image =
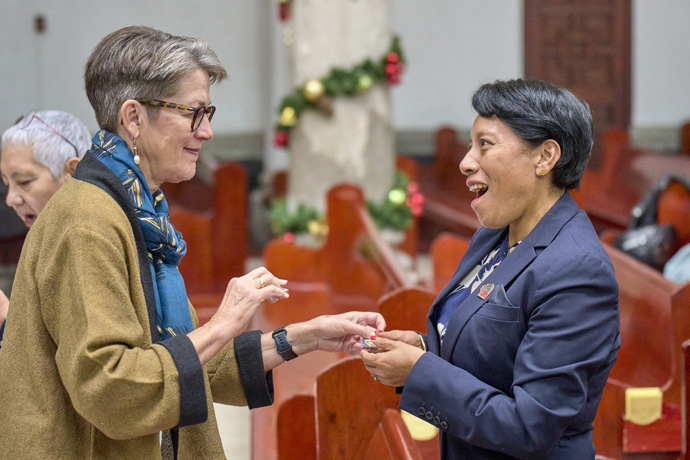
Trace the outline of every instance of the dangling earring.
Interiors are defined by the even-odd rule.
[[[133,160],[136,166],[137,165],[138,166],[140,162],[140,157],[139,157],[137,148],[136,143],[137,137],[134,137],[133,140],[133,156],[134,154]]]

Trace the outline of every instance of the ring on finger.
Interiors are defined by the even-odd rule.
[[[373,374],[371,374],[372,378],[376,381],[378,381],[378,377]]]
[[[261,275],[258,279],[259,283],[259,289],[261,289],[265,287],[266,285],[266,283],[262,276]]]

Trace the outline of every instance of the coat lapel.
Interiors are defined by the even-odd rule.
[[[481,286],[491,283],[496,286],[503,285],[507,291],[515,278],[526,269],[541,251],[553,240],[564,225],[575,216],[579,209],[569,193],[565,193],[563,197],[551,208],[532,231],[509,256],[506,260],[502,263],[483,281],[482,285],[473,292],[469,296],[450,318],[440,355],[443,358],[450,361],[458,337],[469,320],[486,301],[478,296]],[[428,319],[428,325],[436,326],[433,320],[437,304],[454,288],[470,269],[476,266],[486,254],[490,252],[506,234],[507,228],[502,231],[494,231],[494,236],[485,239],[483,244],[468,248],[468,260],[463,259],[451,280],[434,302],[430,311]],[[435,350],[438,350],[438,333],[428,335],[433,337]]]
[[[429,310],[427,320],[428,342],[429,350],[438,354],[440,346],[438,333],[436,331],[435,315],[437,306],[450,292],[454,290],[467,273],[480,263],[485,256],[498,245],[501,240],[505,237],[506,230],[484,230],[494,233],[478,241],[475,238],[470,244],[468,250],[462,258],[451,279],[442,290],[432,304]]]

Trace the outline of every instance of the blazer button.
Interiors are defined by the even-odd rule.
[[[431,421],[432,420],[434,416],[433,416],[432,412],[428,411],[427,411],[425,415],[426,419]]]
[[[444,430],[445,430],[449,427],[448,426],[447,422],[443,421],[442,423],[441,421],[440,427]]]
[[[440,417],[437,416],[433,418],[433,422],[435,425],[439,425],[440,423]]]
[[[425,415],[425,409],[423,407],[419,407],[418,410],[418,415],[423,416]]]

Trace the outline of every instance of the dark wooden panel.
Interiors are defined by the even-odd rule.
[[[525,0],[524,29],[525,77],[543,79],[567,88],[590,104],[594,118],[596,141],[609,128],[627,129],[630,121],[631,89],[630,50],[631,8],[629,0]],[[600,142],[596,142],[591,161],[591,166],[598,167],[601,162]]]

